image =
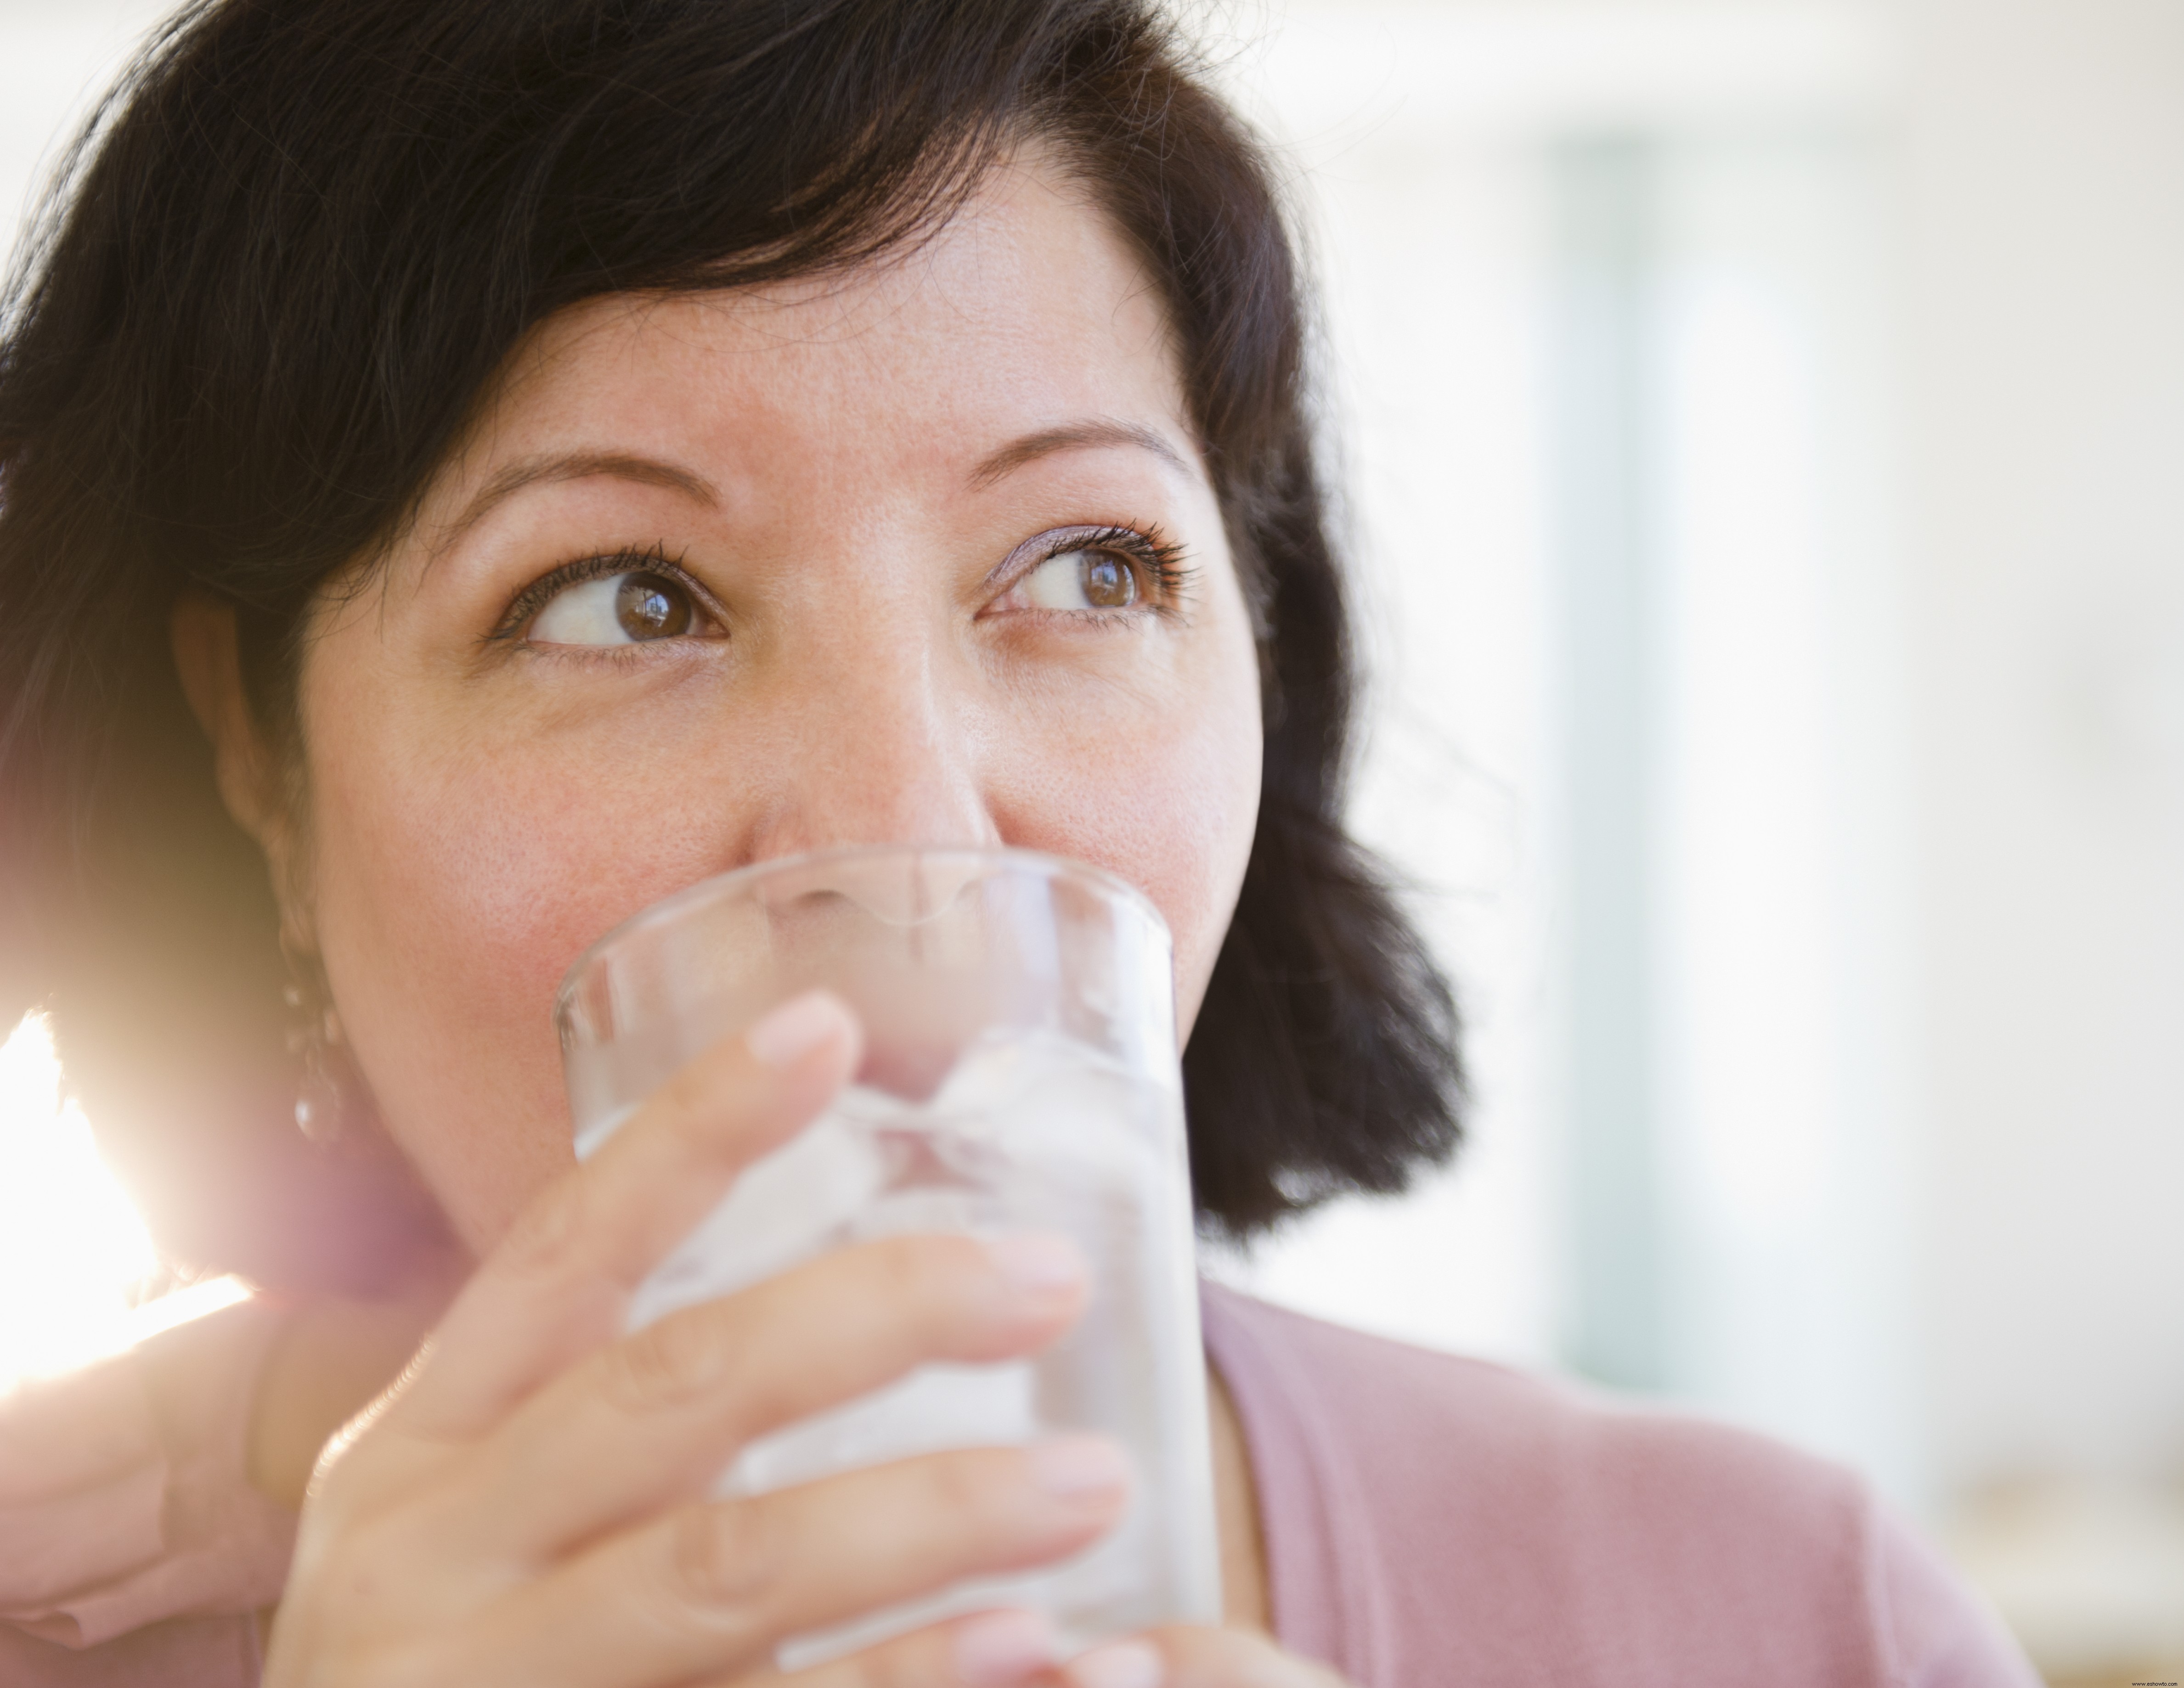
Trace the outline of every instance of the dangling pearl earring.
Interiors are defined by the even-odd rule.
[[[317,968],[298,968],[299,977],[283,988],[283,1000],[295,1017],[286,1038],[290,1053],[301,1057],[303,1067],[294,1111],[296,1124],[304,1138],[319,1145],[331,1145],[340,1138],[347,1101],[333,1053],[343,1042],[340,1020]]]

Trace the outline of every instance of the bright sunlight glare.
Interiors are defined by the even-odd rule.
[[[210,1280],[141,1306],[136,1305],[159,1262],[143,1221],[101,1156],[81,1109],[60,1099],[60,1070],[46,1019],[34,1013],[22,1020],[0,1049],[0,1390],[16,1381],[70,1370],[122,1350],[154,1333],[246,1298],[248,1290],[232,1278]]]

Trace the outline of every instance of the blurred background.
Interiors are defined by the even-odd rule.
[[[1275,141],[1323,279],[1324,387],[1374,685],[1356,818],[1400,874],[1463,992],[1477,1099],[1462,1163],[1401,1201],[1344,1203],[1213,1270],[1278,1301],[1416,1341],[1574,1373],[1751,1424],[1854,1465],[1941,1536],[2058,1685],[2177,1679],[2184,1657],[2184,10],[2172,0],[1259,0],[1212,13],[1209,47],[1235,97]],[[156,1264],[29,1023],[0,1052],[0,1379],[127,1341]],[[162,7],[125,0],[0,0],[0,214],[25,208],[65,132]]]

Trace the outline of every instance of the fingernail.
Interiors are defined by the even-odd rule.
[[[754,1056],[765,1065],[778,1069],[788,1068],[820,1045],[847,1033],[850,1015],[842,1002],[829,992],[816,989],[800,994],[774,1008],[748,1028],[745,1043]]]
[[[1069,1500],[1086,1500],[1127,1488],[1133,1476],[1128,1457],[1118,1446],[1103,1436],[1070,1435],[1052,1438],[1031,1445],[1027,1451],[1034,1481],[1051,1497]]]
[[[1028,1298],[1042,1300],[1078,1289],[1087,1278],[1087,1265],[1082,1251],[1067,1237],[1048,1234],[1024,1233],[989,1239],[986,1244],[993,1261],[1014,1291]]]
[[[1143,1641],[1125,1641],[1083,1653],[1064,1668],[1063,1675],[1074,1688],[1160,1688],[1166,1677],[1165,1663],[1157,1650]]]
[[[1053,1630],[1045,1619],[1027,1612],[1003,1611],[974,1616],[958,1626],[954,1639],[956,1672],[966,1688],[1011,1688],[1052,1666],[1058,1652]]]

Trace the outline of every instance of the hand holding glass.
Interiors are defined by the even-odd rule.
[[[1112,1436],[1132,1457],[1137,1485],[1125,1518],[1106,1539],[1061,1565],[972,1584],[788,1645],[781,1663],[794,1669],[947,1615],[1018,1605],[1049,1617],[1070,1649],[1161,1624],[1218,1622],[1220,1601],[1193,1235],[1167,928],[1146,900],[1109,874],[1028,852],[873,849],[791,857],[705,881],[638,916],[592,948],[571,972],[556,1006],[579,1155],[588,1154],[687,1060],[806,989],[830,989],[861,1017],[867,1045],[857,1080],[800,1136],[747,1170],[727,1197],[638,1290],[628,1312],[632,1329],[696,1301],[734,1292],[835,1247],[900,1233],[1055,1231],[1073,1238],[1091,1264],[1092,1300],[1078,1325],[1035,1359],[984,1366],[928,1365],[889,1388],[752,1443],[721,1479],[722,1495],[755,1494],[916,1454],[1089,1430]]]

